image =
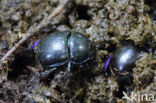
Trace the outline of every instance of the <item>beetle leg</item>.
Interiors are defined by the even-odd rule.
[[[71,67],[72,65],[70,61],[69,61],[65,72],[64,75],[65,76],[69,76],[70,73],[69,72],[71,71]]]
[[[71,62],[69,60],[68,65],[66,71],[66,72],[70,72],[71,66]]]
[[[58,68],[53,68],[44,72],[40,73],[40,77],[44,78],[45,77],[49,75],[51,73],[57,69]]]

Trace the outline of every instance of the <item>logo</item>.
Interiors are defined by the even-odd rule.
[[[141,102],[145,101],[153,103],[156,103],[156,93],[155,95],[153,94],[143,94],[139,92],[131,92],[130,96],[129,94],[128,96],[123,90],[123,95],[125,95],[121,98],[124,99],[125,99],[132,102],[136,101],[137,102]]]

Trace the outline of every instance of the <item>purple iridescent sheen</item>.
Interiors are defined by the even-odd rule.
[[[104,68],[105,72],[107,68],[111,59],[112,55],[111,54],[105,63]]]
[[[40,41],[36,41],[32,46],[33,49],[39,42]]]

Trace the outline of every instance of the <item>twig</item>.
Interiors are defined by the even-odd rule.
[[[20,41],[12,47],[1,59],[0,62],[1,65],[4,61],[6,61],[9,56],[22,44],[30,37],[34,35],[34,33],[38,31],[42,28],[49,24],[51,20],[63,10],[63,8],[66,4],[68,0],[65,0],[64,3],[60,4],[49,16],[44,18],[40,23],[37,27],[36,25],[33,29],[33,26],[29,29],[25,35],[20,39],[22,40],[18,40]]]

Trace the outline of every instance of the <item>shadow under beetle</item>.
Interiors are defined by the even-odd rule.
[[[93,47],[91,44],[90,40],[86,38],[83,34],[77,32],[71,31],[62,31],[64,32],[59,32],[53,33],[49,35],[44,38],[37,44],[36,49],[37,58],[45,71],[41,73],[41,77],[42,75],[43,77],[47,75],[56,69],[56,67],[62,66],[63,65],[67,63],[68,63],[67,70],[70,71],[71,65],[72,64],[79,64],[77,65],[83,64],[83,63],[88,61],[89,60],[93,57],[95,52]]]

